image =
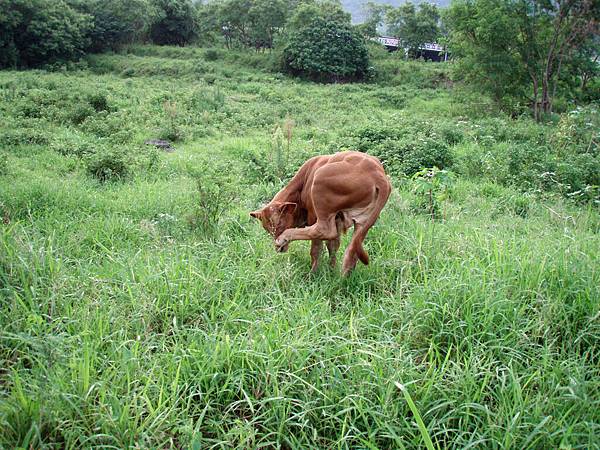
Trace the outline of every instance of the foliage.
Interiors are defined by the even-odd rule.
[[[386,13],[390,9],[390,5],[377,3],[369,0],[363,7],[365,15],[365,19],[362,24],[358,25],[359,29],[364,36],[368,38],[376,37],[379,34],[378,29],[384,24]]]
[[[9,173],[8,153],[1,149],[0,154],[0,176],[5,175]]]
[[[85,163],[88,174],[92,176],[102,183],[121,180],[125,178],[130,172],[131,160],[127,153],[127,149],[122,148],[115,146],[100,146],[94,151],[85,155]]]
[[[292,34],[284,50],[283,59],[283,68],[290,73],[321,81],[333,81],[360,80],[369,76],[369,60],[367,48],[362,37],[349,26],[341,23],[317,18],[306,27]]]
[[[414,56],[418,56],[420,47],[424,44],[430,42],[436,42],[440,34],[440,15],[436,5],[427,2],[418,4],[418,8],[412,2],[408,2],[396,8],[388,8],[385,15],[386,32],[399,38],[409,49],[410,53]]]
[[[576,58],[575,49],[589,41],[598,30],[598,17],[600,9],[595,0],[552,2],[540,0],[500,1],[484,0],[466,1],[462,0],[453,3],[446,17],[449,25],[451,47],[459,65],[459,72],[469,81],[492,93],[496,101],[509,110],[517,112],[524,106],[530,107],[536,120],[553,111],[556,95],[560,94],[561,82],[566,79],[564,67],[580,65],[584,60]]]
[[[160,45],[177,45],[182,46],[190,43],[194,41],[198,35],[198,31],[196,10],[191,0],[152,0],[153,4],[157,11],[157,17],[153,22],[150,28],[150,37],[153,43]]]
[[[290,11],[290,3],[284,0],[223,0],[201,7],[200,12],[203,22],[203,27],[207,30],[222,35],[228,48],[241,47],[248,47],[256,49],[273,48],[275,36],[283,29]]]
[[[88,96],[88,101],[91,106],[96,112],[105,111],[109,111],[109,106],[107,97],[105,93],[100,92],[96,92]]]
[[[440,206],[442,202],[448,198],[449,191],[452,186],[454,179],[453,173],[445,170],[441,170],[435,166],[430,168],[424,168],[414,174],[412,178],[413,182],[413,192],[419,196],[420,205],[424,205],[432,220],[441,215]]]
[[[291,33],[298,32],[312,23],[316,20],[321,19],[327,22],[335,22],[347,25],[351,25],[351,18],[350,14],[344,11],[339,1],[331,0],[321,0],[317,1],[299,2],[293,12],[290,16],[286,24],[287,31]]]
[[[156,20],[158,12],[151,0],[69,0],[70,4],[79,11],[92,17],[92,26],[86,31],[90,41],[89,52],[100,52],[108,50],[117,50],[123,46],[134,42],[143,38],[148,31],[150,25]]]
[[[79,58],[90,43],[86,33],[90,29],[91,17],[80,13],[71,7],[63,0],[0,0],[0,67],[33,67],[45,64],[64,61]]]
[[[431,122],[409,122],[401,126],[381,126],[373,125],[352,131],[346,142],[338,144],[345,148],[354,148],[375,155],[381,160],[388,171],[393,174],[411,176],[425,167],[435,167],[446,168],[452,164],[453,157],[449,142],[443,139]],[[457,139],[456,135],[449,132],[446,137],[452,144]]]
[[[283,129],[278,123],[274,129],[271,137],[270,150],[270,157],[275,171],[275,175],[278,180],[283,180],[289,170],[290,156],[290,148],[292,141],[293,129],[294,123],[288,116],[283,125]]]
[[[206,164],[199,166],[189,170],[190,175],[194,181],[196,186],[195,206],[193,212],[187,218],[187,222],[191,229],[197,230],[206,235],[213,235],[218,231],[226,212],[230,209],[231,205],[235,198],[235,191],[230,179],[228,179],[226,172],[220,171],[213,166]]]
[[[165,101],[163,107],[165,116],[166,116],[164,123],[159,135],[160,139],[176,142],[183,140],[185,134],[179,123],[179,113],[178,106],[175,102]]]

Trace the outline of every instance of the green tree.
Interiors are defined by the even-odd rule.
[[[363,23],[357,26],[357,29],[366,37],[372,38],[378,36],[378,29],[384,25],[386,16],[391,7],[386,4],[382,4],[371,1],[368,1],[364,6],[365,19]]]
[[[256,49],[263,48],[272,48],[274,37],[277,31],[283,28],[286,21],[287,5],[285,0],[254,0],[251,5],[248,12],[249,30],[250,37],[253,44]]]
[[[412,2],[408,2],[396,8],[392,8],[388,9],[385,19],[388,33],[397,37],[408,47],[411,54],[418,55],[420,46],[421,48],[425,42],[436,42],[440,32],[439,24],[440,20],[440,15],[436,5],[425,3],[418,4],[418,9]]]
[[[485,90],[489,90],[497,101],[504,105],[525,102],[529,104],[536,120],[553,111],[554,100],[567,75],[565,68],[576,64],[577,51],[598,33],[598,21],[600,14],[600,0],[457,0],[452,4],[447,16],[450,29],[450,40],[453,52],[459,59],[459,72]]]
[[[600,100],[600,35],[597,35],[576,50],[572,63],[569,68],[573,78],[579,89],[578,94],[585,100]],[[593,81],[596,82],[594,86]]]
[[[340,2],[335,0],[309,0],[301,3],[295,8],[288,21],[286,27],[289,32],[296,32],[308,26],[316,19],[322,19],[327,22],[334,22],[351,26],[351,15],[344,10]]]
[[[275,37],[284,30],[289,13],[295,5],[294,0],[220,0],[201,8],[203,18],[202,23],[215,32],[222,35],[228,48],[239,46],[260,49],[273,48]]]
[[[8,66],[31,67],[61,61],[71,60],[80,57],[89,45],[88,33],[91,27],[92,20],[91,16],[78,12],[62,0],[0,0],[0,63],[4,67]]]
[[[93,26],[89,29],[90,51],[95,52],[100,52],[108,50],[115,50],[123,45],[130,44],[142,38],[148,32],[150,24],[157,19],[157,10],[149,0],[70,0],[70,4],[76,9],[93,17]]]
[[[182,46],[190,43],[194,41],[198,35],[197,16],[197,12],[191,0],[153,0],[155,6],[158,12],[158,17],[151,26],[150,31],[150,37],[153,42],[160,45],[177,45]]]
[[[342,81],[363,79],[368,75],[369,67],[369,61],[368,52],[363,37],[354,29],[350,25],[336,21],[330,21],[317,17],[307,26],[291,34],[283,53],[284,69],[293,74],[304,76],[321,81]]]
[[[219,2],[215,12],[217,16],[217,28],[223,33],[228,49],[237,45],[246,46],[252,46],[252,40],[250,30],[249,12],[252,5],[252,0],[223,0]]]

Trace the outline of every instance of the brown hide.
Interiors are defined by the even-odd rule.
[[[275,239],[276,250],[280,252],[286,251],[290,242],[296,240],[311,240],[312,271],[316,270],[322,242],[326,240],[331,259],[331,264],[335,266],[335,253],[339,247],[340,237],[349,227],[354,226],[354,233],[344,256],[343,273],[347,274],[352,271],[359,259],[366,265],[369,261],[368,256],[362,245],[368,231],[376,221],[391,192],[391,186],[382,166],[377,158],[359,152],[349,151],[311,158],[302,166],[286,187],[276,194],[272,201],[263,208],[251,213]]]

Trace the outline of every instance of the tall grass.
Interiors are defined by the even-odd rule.
[[[519,139],[531,146],[554,132],[553,127],[489,116],[441,82],[432,98],[415,84],[403,84],[408,101],[393,107],[392,89],[386,84],[322,86],[288,80],[245,66],[227,76],[219,73],[232,62],[203,61],[217,73],[212,83],[178,79],[177,73],[123,78],[120,67],[99,74],[96,66],[109,67],[119,55],[102,55],[89,63],[95,67],[63,73],[0,72],[0,94],[14,99],[0,104],[5,121],[0,139],[11,139],[0,182],[0,446],[8,448],[150,447],[207,448],[599,448],[600,218],[594,202],[582,204],[551,191],[543,193],[508,180],[483,177],[464,168],[478,165],[465,159],[469,147],[483,152],[493,137],[496,152]],[[400,174],[393,179],[395,191],[365,243],[372,260],[347,279],[325,266],[310,276],[308,243],[293,243],[288,254],[275,254],[271,240],[247,213],[271,198],[306,157],[332,150],[337,143],[354,142],[355,130],[416,126],[442,118],[448,130],[435,129],[458,159],[450,169],[463,169],[441,202],[445,217],[434,221],[412,207],[419,199],[410,180]],[[108,149],[127,155],[127,176],[100,182],[88,172],[87,158]],[[186,132],[175,153],[157,153],[141,143],[164,127],[167,119]],[[140,64],[169,63],[203,57],[203,50],[136,48]],[[80,124],[62,119],[97,90],[104,91],[108,110],[95,111]],[[280,168],[270,156],[274,126],[281,126],[279,142],[287,166]],[[177,104],[177,115],[165,117],[164,103]],[[222,186],[224,190],[212,191],[199,201],[203,186]]]

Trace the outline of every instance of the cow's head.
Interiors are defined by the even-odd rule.
[[[260,220],[263,227],[273,238],[275,240],[287,229],[295,227],[295,212],[298,204],[290,202],[273,202],[263,208],[250,213],[251,216]],[[276,247],[278,252],[285,252],[288,248],[287,244],[281,247]]]

